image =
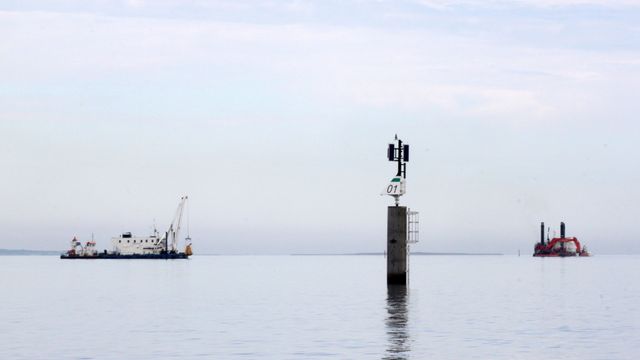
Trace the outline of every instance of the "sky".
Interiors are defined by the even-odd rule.
[[[167,228],[182,194],[190,196],[183,235],[189,230],[196,252],[222,254],[265,254],[383,252],[386,247],[386,209],[394,199],[379,194],[396,171],[384,154],[395,133],[412,147],[407,170],[407,192],[400,203],[420,212],[420,241],[412,251],[531,253],[542,221],[558,232],[560,221],[596,254],[639,253],[640,140],[640,1],[568,0],[472,1],[468,0],[332,1],[79,1],[0,1],[0,188],[4,192],[0,221],[0,248],[64,250],[74,235],[86,241],[93,233],[100,249],[110,247],[110,238],[126,231],[145,236],[156,223],[160,230]]]

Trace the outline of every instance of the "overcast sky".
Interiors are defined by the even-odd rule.
[[[640,148],[640,2],[619,0],[423,1],[93,1],[0,1],[0,187],[4,194],[0,214],[0,248],[64,249],[75,234],[85,241],[94,233],[100,249],[109,246],[109,238],[127,230],[144,236],[156,221],[161,230],[168,226],[182,193],[190,195],[189,223],[196,253],[243,254],[383,251],[386,246],[386,207],[394,202],[379,193],[396,171],[385,157],[386,147],[396,133],[413,147],[405,195],[400,202],[421,212],[421,242],[412,249],[420,251],[531,253],[542,220],[555,227],[564,219],[568,234],[579,237],[595,254],[640,252]]]

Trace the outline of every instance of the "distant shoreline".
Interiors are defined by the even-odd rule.
[[[36,256],[47,255],[59,255],[63,252],[62,251],[58,251],[36,250],[14,249],[0,249],[0,256],[5,256],[28,255],[32,255]]]
[[[469,253],[447,252],[411,252],[411,255],[430,256],[452,255],[469,256],[493,256],[497,255],[501,256],[505,254],[499,253]],[[317,254],[311,253],[296,253],[290,255],[294,256],[355,256],[381,256],[386,254],[381,252],[369,253],[366,252],[362,253],[321,253]]]
[[[0,249],[0,256],[8,256],[31,255],[37,256],[48,255],[60,255],[63,251],[36,250],[14,249]],[[361,252],[357,253],[303,253],[281,254],[279,255],[302,256],[382,256],[385,254],[381,252]],[[502,253],[470,253],[448,252],[412,252],[411,255],[428,256],[502,256]],[[225,256],[225,254],[210,254],[204,253],[196,255],[215,256]],[[260,255],[258,254],[241,254],[244,255]],[[241,255],[239,254],[227,254],[230,255]],[[273,256],[277,254],[269,254]]]

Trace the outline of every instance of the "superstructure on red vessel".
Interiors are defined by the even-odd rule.
[[[565,237],[565,226],[564,222],[561,222],[560,227],[560,237],[555,237],[549,241],[548,233],[546,241],[545,240],[545,229],[544,222],[542,222],[541,227],[540,242],[536,243],[533,256],[538,257],[556,257],[579,256],[591,256],[587,250],[585,245],[584,247],[576,237]]]

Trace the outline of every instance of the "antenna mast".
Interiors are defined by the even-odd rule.
[[[187,221],[187,237],[186,235],[185,241],[187,244],[187,245],[191,242],[190,233],[190,204],[187,204],[187,215],[186,213]]]
[[[396,133],[394,140],[394,143],[388,144],[387,157],[390,162],[397,162],[397,172],[395,177],[391,180],[389,184],[383,192],[383,194],[393,196],[395,201],[395,205],[399,207],[399,197],[405,194],[406,190],[406,164],[409,160],[409,144],[403,144],[402,140],[398,138]]]

